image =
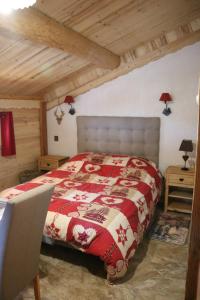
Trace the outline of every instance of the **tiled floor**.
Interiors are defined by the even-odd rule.
[[[107,282],[103,264],[98,258],[84,254],[74,250],[57,246],[52,247],[48,246],[43,247],[43,254],[40,261],[41,289],[42,300],[105,300],[109,299],[124,300],[184,300],[184,294],[187,258],[187,246],[178,246],[148,239],[146,238],[138,249],[133,260],[130,263],[129,269],[123,281],[119,284],[111,286]],[[23,292],[22,299],[34,299],[32,286]]]

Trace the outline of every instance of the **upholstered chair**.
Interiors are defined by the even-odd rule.
[[[5,203],[5,208],[0,221],[0,300],[12,300],[16,298],[21,291],[33,281],[34,285],[35,299],[40,300],[38,269],[39,258],[43,229],[49,202],[53,191],[53,187],[48,185],[44,185],[39,187],[38,187],[17,196]],[[1,201],[1,210],[3,210],[2,205]]]

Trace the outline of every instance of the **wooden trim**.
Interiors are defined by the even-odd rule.
[[[40,293],[40,286],[39,275],[37,274],[33,280],[34,288],[34,290],[35,300],[41,300]]]
[[[200,289],[199,284],[200,276],[199,272],[200,268],[200,106],[199,109],[199,116],[198,135],[197,150],[196,173],[195,185],[194,194],[193,204],[192,217],[191,234],[190,239],[189,253],[188,264],[188,268],[186,282],[186,289],[185,300],[200,300],[200,292],[198,296],[198,290]]]
[[[26,100],[39,101],[43,101],[44,99],[44,97],[42,96],[36,96],[38,95],[34,96],[28,95],[29,96],[11,95],[1,95],[0,93],[0,101],[1,99],[4,100]]]
[[[199,261],[198,274],[197,289],[197,300],[200,300],[200,255],[199,257]]]
[[[46,109],[50,109],[56,106],[59,98],[60,104],[64,100],[64,96],[67,95],[77,96],[118,77],[144,65],[148,63],[156,60],[183,47],[194,43],[200,40],[200,17],[194,20],[175,29],[168,32],[164,32],[153,39],[125,53],[121,57],[121,63],[119,67],[111,71],[109,70],[97,69],[95,66],[89,65],[71,74],[67,77],[57,82],[45,89],[40,91],[41,94],[45,94],[45,98],[48,103]],[[55,95],[57,96],[55,100]]]
[[[23,37],[37,43],[40,43],[47,46],[52,48],[56,48],[71,54],[82,58],[100,67],[108,69],[113,69],[120,65],[120,58],[119,56],[104,48],[75,31],[61,24],[52,18],[44,14],[35,8],[27,8],[29,9],[19,10],[9,16],[7,14],[6,16],[0,15],[0,27],[13,33]]]
[[[41,102],[40,105],[40,141],[41,155],[47,155],[48,151],[47,134],[47,127],[46,110],[46,104],[45,102]]]

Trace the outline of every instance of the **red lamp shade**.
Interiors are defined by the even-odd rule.
[[[70,104],[75,102],[74,98],[72,98],[74,97],[69,95],[65,97],[64,103]]]
[[[165,102],[165,103],[173,100],[172,99],[172,98],[170,94],[168,93],[162,93],[159,100]]]

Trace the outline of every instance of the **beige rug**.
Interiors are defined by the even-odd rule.
[[[176,300],[184,300],[184,292],[187,258],[187,247],[169,244],[154,240],[150,241],[146,239],[139,248],[133,260],[131,261],[129,270],[123,281],[119,284],[112,286],[108,285],[104,269],[103,264],[98,258],[84,254],[74,250],[57,246],[52,247],[48,246],[43,247],[40,263],[41,289],[42,300],[109,300],[113,299],[120,300],[167,300],[171,299]],[[25,290],[20,298],[25,300],[34,299],[32,286]],[[58,257],[53,259],[51,256]]]

